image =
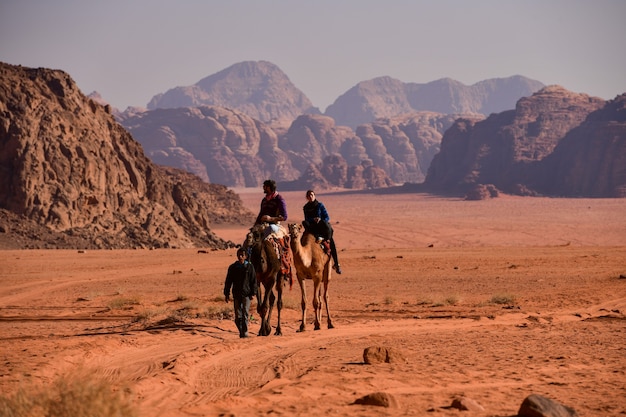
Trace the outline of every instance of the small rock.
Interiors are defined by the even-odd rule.
[[[455,409],[467,411],[480,412],[484,411],[484,407],[482,407],[479,403],[472,399],[465,397],[460,397],[454,399],[450,407]]]
[[[579,417],[576,411],[569,407],[562,405],[555,401],[537,394],[531,394],[522,403],[518,412],[518,417]]]
[[[383,392],[376,392],[362,397],[355,400],[353,404],[368,405],[374,406],[378,406],[390,408],[398,408],[398,403],[396,399],[393,395]]]
[[[403,357],[396,350],[379,346],[372,346],[364,349],[363,355],[364,363],[368,364],[383,363],[396,363],[405,361]]]

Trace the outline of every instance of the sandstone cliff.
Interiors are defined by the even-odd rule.
[[[605,104],[604,100],[586,95],[573,93],[557,86],[551,86],[543,89],[529,97],[520,99],[514,110],[493,114],[483,121],[460,119],[446,132],[442,140],[440,153],[433,159],[424,184],[430,189],[449,192],[466,192],[477,184],[493,184],[497,189],[507,192],[521,194],[535,194],[534,190],[528,187],[547,189],[537,184],[537,177],[531,172],[535,162],[542,160],[552,153],[560,142],[569,131],[582,123],[589,114],[599,109]]]
[[[272,178],[278,181],[287,181],[295,179],[299,173],[293,169],[291,162],[285,153],[278,146],[278,139],[273,131],[265,124],[255,120],[238,111],[217,107],[202,106],[193,108],[159,109],[147,112],[134,114],[119,120],[143,146],[147,154],[156,162],[160,164],[181,168],[194,173],[207,181],[235,187],[252,187],[260,185],[264,179]]]
[[[217,107],[199,107],[195,108],[163,109],[122,115],[119,120],[143,146],[147,155],[157,163],[187,170],[208,181],[234,187],[258,187],[265,178],[273,178],[279,182],[308,183],[307,176],[312,175],[311,165],[321,168],[326,158],[337,155],[343,159],[353,174],[351,179],[324,178],[329,187],[371,188],[378,184],[412,182],[422,182],[433,157],[439,150],[439,145],[444,132],[459,117],[469,115],[447,115],[429,112],[422,112],[380,120],[360,126],[356,132],[346,126],[337,126],[331,117],[319,115],[301,115],[281,134],[268,125],[253,119],[238,111]],[[381,180],[378,168],[385,174],[385,180]],[[479,120],[482,115],[473,115]],[[368,174],[374,170],[376,175]]]
[[[613,100],[608,101],[604,107],[589,114],[583,123],[568,132],[555,148],[553,152],[533,167],[530,186],[545,194],[572,197],[626,197],[626,94],[622,94]]]
[[[243,219],[251,215],[242,206],[237,196],[218,185],[195,189],[186,174],[164,169],[153,164],[144,154],[142,148],[112,116],[109,109],[84,96],[67,73],[55,70],[27,68],[0,63],[0,207],[3,211],[0,227],[1,238],[16,240],[23,239],[25,247],[29,245],[28,231],[43,225],[51,233],[47,247],[66,247],[79,246],[105,248],[140,247],[183,247],[204,246],[214,248],[224,248],[230,245],[211,233],[210,226],[214,221]]]
[[[541,83],[521,76],[485,80],[469,86],[448,78],[441,79],[424,84],[407,83],[385,76],[361,82],[342,95],[326,109],[325,114],[334,118],[338,125],[345,125],[354,128],[361,124],[368,123],[380,118],[394,117],[402,114],[426,111],[448,114],[475,113],[486,115],[514,108],[516,101],[522,97],[528,96],[545,86]]]
[[[306,96],[292,84],[288,77],[275,65],[266,61],[248,61],[235,64],[217,73],[207,77],[190,86],[172,88],[164,93],[154,96],[148,104],[148,109],[208,106],[217,106],[235,109],[257,120],[268,122],[274,120],[293,120],[298,116],[304,113],[319,113]]]

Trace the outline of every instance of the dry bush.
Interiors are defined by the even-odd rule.
[[[210,305],[206,307],[202,316],[203,317],[209,319],[234,319],[234,314],[233,307],[232,303],[224,303],[222,300],[222,303],[218,305]]]
[[[107,380],[96,377],[93,371],[80,370],[69,375],[58,378],[54,383],[46,387],[23,387],[11,396],[0,395],[0,415],[4,417],[34,417],[38,416],[55,417],[80,416],[97,417],[133,417],[138,414],[131,404],[128,393],[123,390],[116,390]]]
[[[138,297],[118,297],[113,299],[108,303],[108,307],[112,310],[119,309],[127,309],[135,305],[139,305],[140,301]]]
[[[491,297],[490,302],[491,304],[506,305],[512,305],[516,303],[516,296],[511,294],[496,294]]]

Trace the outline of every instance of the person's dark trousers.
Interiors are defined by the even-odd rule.
[[[330,243],[330,245],[331,255],[335,265],[339,265],[337,251],[334,240],[331,236]]]
[[[331,226],[328,222],[322,221],[317,223],[304,220],[302,223],[307,231],[313,234],[317,237],[321,237],[325,240],[332,240],[333,231]]]
[[[249,297],[245,297],[241,298],[237,297],[233,297],[234,303],[235,318],[235,322],[240,334],[240,338],[248,337],[249,311],[251,302]]]
[[[312,223],[305,220],[302,223],[305,229],[316,236],[321,236],[324,240],[328,240],[330,244],[331,255],[335,265],[339,265],[337,252],[335,244],[333,237],[334,232],[331,225],[327,222],[323,221],[316,223]]]

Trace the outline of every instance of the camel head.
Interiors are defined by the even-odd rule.
[[[296,223],[292,223],[288,225],[289,231],[289,233],[292,238],[292,239],[296,239],[300,236],[302,227],[300,224]]]
[[[245,248],[252,247],[256,243],[262,241],[264,234],[264,230],[267,224],[258,224],[250,228],[247,234],[243,246]]]

